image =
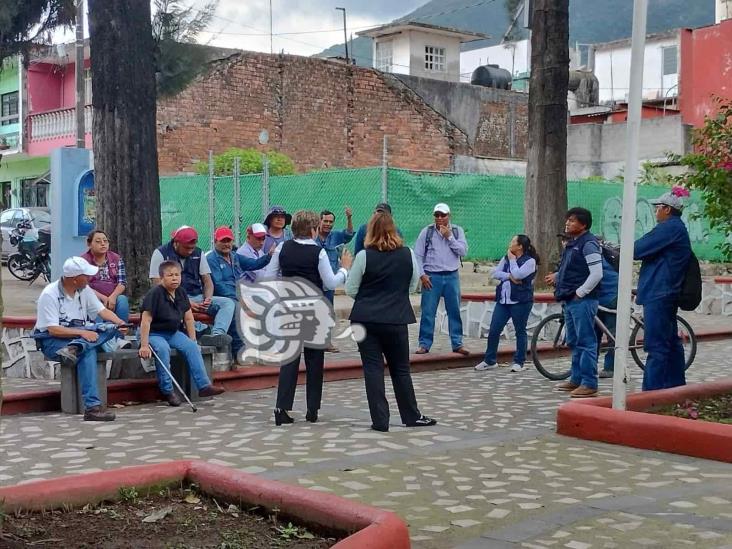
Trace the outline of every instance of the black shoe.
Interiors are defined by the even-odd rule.
[[[72,366],[76,365],[78,358],[78,350],[76,346],[69,345],[59,349],[56,353],[62,360],[66,364]]]
[[[179,407],[182,403],[182,401],[180,397],[174,389],[172,392],[166,395],[166,399],[169,405],[173,407]]]
[[[212,346],[218,348],[224,348],[230,345],[232,341],[231,335],[221,333],[223,334],[209,335],[205,335],[201,337],[199,341],[202,346]]]
[[[274,409],[275,423],[277,427],[283,424],[290,424],[294,423],[294,419],[290,416],[288,414],[286,410],[278,409]]]
[[[383,427],[377,427],[377,426],[372,424],[371,427],[371,429],[376,431],[383,432],[388,432],[389,430],[389,429],[388,425]]]
[[[114,421],[116,416],[113,412],[106,410],[101,406],[95,406],[86,410],[83,417],[84,421]]]
[[[316,411],[312,411],[312,412],[308,410],[306,414],[306,419],[308,422],[315,423],[318,421],[318,412]]]
[[[407,427],[415,427],[432,426],[437,424],[437,420],[428,417],[423,415],[421,415],[417,420],[411,423],[406,424]]]

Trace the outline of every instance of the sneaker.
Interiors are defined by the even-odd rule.
[[[65,364],[72,366],[76,365],[78,358],[78,351],[76,346],[69,345],[59,349],[56,353],[62,360]]]
[[[615,372],[603,369],[599,372],[599,378],[604,379],[613,378]]]
[[[94,406],[86,410],[83,417],[84,421],[104,421],[102,422],[114,421],[116,416],[113,412],[106,410],[101,406]]]
[[[225,389],[221,387],[217,387],[213,385],[209,385],[199,390],[198,394],[202,397],[206,397],[219,395],[225,392]]]
[[[121,338],[116,340],[118,342],[117,345],[118,350],[127,349],[131,349],[132,347],[133,342],[124,338]]]
[[[222,334],[209,335],[205,335],[201,336],[199,341],[202,346],[212,346],[218,348],[223,348],[228,346],[231,344],[232,338],[227,334],[222,333]]]
[[[575,398],[585,398],[596,397],[598,392],[596,388],[593,389],[583,385],[581,385],[575,389],[570,393],[570,397]]]
[[[168,403],[171,407],[177,407],[181,406],[182,402],[181,398],[180,397],[174,389],[172,392],[166,395],[165,396]]]
[[[556,390],[566,392],[570,392],[578,388],[580,385],[574,383],[570,381],[567,381],[560,383],[555,386]]]
[[[432,426],[437,424],[437,420],[429,417],[422,415],[417,420],[413,422],[405,425],[408,427],[413,427]]]
[[[517,363],[513,363],[510,369],[511,372],[521,372],[525,370],[526,368],[522,365]]]
[[[484,361],[482,361],[473,368],[477,371],[482,371],[489,370],[497,368],[497,364],[488,364]]]

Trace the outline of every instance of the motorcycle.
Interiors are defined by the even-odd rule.
[[[18,251],[10,255],[7,262],[8,269],[11,275],[22,281],[29,281],[30,285],[41,275],[46,282],[50,282],[51,275],[50,248],[50,239],[45,239],[41,242],[37,239],[26,239],[26,233],[31,227],[30,222],[21,222],[12,230],[9,238],[11,245],[16,246]]]

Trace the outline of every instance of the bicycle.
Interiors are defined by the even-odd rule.
[[[551,342],[551,351],[565,351],[570,355],[570,350],[566,343],[564,316],[562,313],[556,313],[543,318],[536,327],[532,336],[531,347],[532,359],[537,370],[545,377],[556,382],[568,378],[570,374],[570,370],[564,361],[541,361],[539,354],[539,347],[543,341]],[[645,366],[646,354],[643,349],[643,337],[644,327],[643,318],[638,312],[631,312],[631,332],[629,344],[629,349],[636,364],[643,370]],[[697,350],[697,341],[695,333],[689,323],[683,318],[677,315],[677,326],[684,350],[685,360],[685,370],[693,363]],[[605,337],[598,346],[598,359],[603,351],[607,351],[615,347],[616,339],[596,314],[594,318],[596,324]],[[600,306],[598,311],[611,314],[617,314],[616,310]]]

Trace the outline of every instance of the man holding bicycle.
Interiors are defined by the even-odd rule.
[[[598,384],[597,365],[597,336],[595,331],[594,318],[598,310],[598,286],[603,276],[601,251],[597,238],[589,231],[592,224],[592,216],[589,210],[582,208],[571,208],[565,216],[565,232],[569,239],[563,250],[558,271],[547,275],[544,281],[555,286],[555,297],[563,306],[567,338],[567,343],[572,352],[571,372],[569,380],[558,385],[557,390],[569,392],[572,398],[586,398],[596,396]]]
[[[678,300],[691,255],[689,232],[681,219],[683,204],[682,196],[688,196],[688,190],[675,186],[673,190],[650,202],[655,206],[657,225],[648,233],[635,242],[634,259],[642,261],[638,285],[636,302],[644,307],[644,347],[648,355],[645,367],[642,387],[644,391],[673,387],[685,384],[685,362],[683,346],[679,337],[676,322],[678,307]]]

